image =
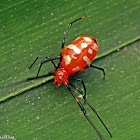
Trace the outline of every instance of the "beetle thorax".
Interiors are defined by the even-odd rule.
[[[67,80],[69,76],[69,72],[68,72],[63,68],[61,68],[57,70],[54,72],[55,80],[54,78],[54,83],[53,84],[57,83],[57,86],[54,88],[56,88],[62,84],[63,81],[64,85],[68,85],[68,80]]]

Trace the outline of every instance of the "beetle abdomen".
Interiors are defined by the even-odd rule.
[[[79,71],[83,71],[86,66],[90,65],[95,56],[97,55],[99,48],[97,41],[92,37],[90,36],[84,35],[79,37],[74,41],[65,47],[63,51],[62,52],[62,61],[60,63],[61,67],[64,67],[68,72],[69,70],[69,73],[73,74]]]

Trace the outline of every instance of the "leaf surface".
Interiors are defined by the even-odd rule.
[[[91,68],[73,76],[84,80],[87,90],[87,99],[95,108],[111,132],[113,136],[112,140],[124,140],[139,139],[139,117],[138,98],[140,91],[139,87],[140,79],[140,67],[139,62],[140,48],[139,35],[140,27],[138,14],[140,2],[137,0],[133,1],[129,0],[124,0],[120,1],[114,0],[93,1],[85,0],[81,1],[75,0],[71,1],[67,0],[63,1],[62,0],[54,1],[50,0],[46,1],[34,0],[30,0],[18,1],[20,0],[8,1],[2,0],[1,5],[0,26],[1,32],[0,45],[1,43],[0,64],[1,81],[0,88],[0,123],[0,136],[9,135],[21,140],[27,139],[48,140],[77,139],[75,140],[95,139],[99,139],[99,137],[86,120],[78,106],[73,99],[71,95],[64,85],[56,89],[52,85],[53,81],[53,77],[26,82],[12,86],[9,86],[13,83],[24,80],[27,78],[36,76],[39,65],[42,60],[38,60],[31,70],[27,70],[37,56],[49,56],[53,58],[58,56],[60,52],[62,40],[68,28],[68,24],[74,20],[85,15],[88,17],[79,21],[73,25],[66,40],[66,45],[75,40],[78,36],[85,35],[93,36],[99,43],[100,49],[99,54],[93,64],[100,67],[104,68],[106,72],[106,78],[103,78],[102,72]],[[104,137],[106,139],[111,139],[104,128],[101,123],[87,105],[84,105],[88,115]],[[52,63],[43,64],[40,75],[45,74],[54,70]],[[82,89],[82,85],[78,82],[73,81],[73,84]],[[73,88],[73,91],[84,104],[83,100],[79,95]],[[56,59],[56,64],[59,62]]]

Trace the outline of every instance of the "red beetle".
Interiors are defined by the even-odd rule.
[[[98,52],[99,48],[98,44],[93,37],[91,37],[86,35],[78,37],[75,41],[74,41],[68,45],[61,51],[62,59],[60,62],[60,69],[56,70],[54,73],[55,78],[55,82],[53,84],[57,83],[59,85],[55,86],[58,87],[62,82],[67,86],[69,82],[68,82],[67,78],[68,80],[69,75],[72,75],[78,72],[80,72],[84,71],[86,67],[90,65],[92,61]]]
[[[37,77],[27,79],[27,81],[44,77],[52,75],[54,75],[55,79],[53,84],[57,83],[58,84],[54,87],[56,88],[62,84],[62,81],[66,87],[67,87],[71,94],[74,98],[76,102],[77,102],[83,113],[86,118],[95,130],[101,139],[104,140],[103,136],[100,133],[92,122],[88,117],[84,108],[81,102],[80,102],[72,91],[70,87],[71,86],[78,90],[81,95],[82,95],[84,100],[89,106],[97,116],[104,126],[110,135],[112,138],[112,136],[108,129],[103,122],[99,116],[96,111],[88,102],[86,98],[86,88],[82,79],[72,78],[70,78],[70,75],[72,75],[76,73],[84,71],[86,68],[91,67],[98,69],[102,71],[105,77],[105,73],[104,69],[96,66],[91,65],[91,63],[94,58],[97,54],[99,49],[99,46],[97,42],[93,37],[86,35],[81,36],[71,43],[64,48],[65,40],[73,23],[74,23],[79,20],[85,18],[85,16],[82,17],[70,23],[67,31],[64,37],[62,42],[62,46],[60,56],[59,56],[56,58],[44,57],[38,56],[29,68],[30,69],[37,60],[39,58],[46,58],[49,60],[42,61],[39,68],[37,75]],[[38,76],[38,75],[43,64],[50,61],[51,61],[55,68],[55,71],[48,74],[42,76]],[[78,88],[74,85],[68,81],[68,79],[77,80],[81,82],[84,88],[84,93]],[[56,66],[54,62],[55,59],[60,59],[59,64]]]

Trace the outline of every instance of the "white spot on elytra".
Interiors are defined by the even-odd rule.
[[[84,62],[85,60],[87,64],[90,65],[91,63],[90,59],[86,56],[83,57]]]
[[[93,49],[97,51],[99,50],[99,46],[95,43],[94,44]]]
[[[85,41],[89,42],[93,41],[88,37],[83,37]]]
[[[85,48],[88,46],[87,43],[81,43],[81,45],[84,49]]]
[[[80,70],[80,68],[81,67],[77,66],[76,67],[71,70],[73,71]]]
[[[89,49],[88,52],[90,54],[94,53],[93,52],[92,49]]]
[[[75,46],[77,45],[73,45],[71,44],[69,45],[65,48],[69,48],[73,50],[75,51],[73,52],[77,52],[75,53],[80,54],[81,50],[80,49]]]
[[[67,56],[64,56],[65,65],[66,65],[70,64],[71,60],[70,56],[69,55],[65,55]]]
[[[81,37],[78,37],[74,40],[77,40]]]

